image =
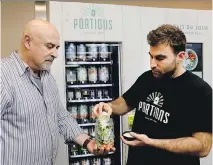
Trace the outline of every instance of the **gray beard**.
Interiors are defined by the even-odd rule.
[[[49,65],[44,62],[41,66],[42,70],[50,70],[51,68],[51,64],[49,64]]]

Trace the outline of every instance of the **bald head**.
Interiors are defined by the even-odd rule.
[[[25,26],[23,34],[22,39],[26,36],[24,35],[28,35],[32,37],[41,37],[47,35],[57,35],[59,38],[59,34],[55,27],[53,25],[46,21],[41,19],[34,19],[36,20],[32,20],[25,25],[27,26]]]
[[[30,62],[33,68],[38,70],[43,68],[47,66],[48,62],[52,62],[54,58],[58,57],[57,56],[57,52],[59,47],[59,41],[60,39],[59,34],[55,27],[47,21],[39,19],[35,19],[27,23],[24,29],[22,37],[21,47],[20,51],[24,60]]]

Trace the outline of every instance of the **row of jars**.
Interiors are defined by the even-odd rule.
[[[110,67],[105,66],[101,65],[103,66],[88,66],[90,67],[83,66],[76,68],[70,68],[66,70],[67,84],[71,85],[74,84],[85,84],[89,83],[93,84],[100,83],[107,83],[110,81],[111,75],[109,68]]]
[[[110,98],[111,96],[111,90],[108,88],[104,88],[98,87],[100,88],[82,88],[68,89],[67,94],[67,101],[69,102],[73,100],[77,100],[94,99],[99,99]]]
[[[111,157],[106,157],[102,158],[88,158],[74,161],[69,164],[71,165],[113,165],[113,161]]]
[[[66,43],[65,48],[65,52],[66,60],[67,62],[72,61],[106,61],[110,60],[110,56],[111,52],[109,52],[109,45],[107,44],[85,44],[79,43],[81,44],[70,43]]]
[[[72,144],[69,144],[69,154],[73,156],[80,155],[84,155],[89,154],[88,150],[84,148],[83,147],[78,145],[74,143],[70,143]]]
[[[73,118],[75,118],[79,125],[80,124],[91,123],[95,123],[96,121],[95,117],[93,113],[93,109],[95,105],[91,104],[92,105],[83,104],[79,104],[81,105],[70,105],[68,108],[68,110],[71,114]]]

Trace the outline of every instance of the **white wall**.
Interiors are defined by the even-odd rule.
[[[1,32],[2,36],[1,41],[1,49],[2,47],[1,53],[1,57],[5,57],[10,55],[9,54],[13,51],[19,49],[21,36],[23,31],[24,25],[29,21],[33,19],[34,19],[34,2],[8,2],[5,1],[1,2],[1,17],[2,15],[1,22]]]

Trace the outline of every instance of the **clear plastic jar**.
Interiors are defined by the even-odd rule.
[[[104,66],[101,66],[98,71],[99,73],[99,81],[106,83],[108,80],[109,82],[109,75],[110,77],[109,72],[109,71],[108,67]]]
[[[76,58],[76,46],[72,43],[70,43],[66,48],[66,60],[69,61],[74,61]]]
[[[108,52],[109,54],[108,49],[108,45],[106,44],[101,44],[101,46],[99,48],[100,57],[101,59],[105,59],[108,58]]]
[[[103,112],[98,118],[96,121],[95,130],[95,139],[98,146],[99,147],[110,147],[114,146],[114,124],[112,118],[105,112]]]
[[[103,165],[111,165],[112,163],[111,158],[107,157],[108,158],[103,158]]]
[[[87,79],[87,71],[86,67],[81,67],[77,68],[77,74],[78,82],[80,82],[82,84],[86,83]]]
[[[83,61],[85,61],[86,57],[86,46],[83,44],[79,44],[81,45],[77,45],[77,52],[78,60]]]
[[[89,82],[94,83],[96,83],[98,78],[96,77],[98,77],[97,72],[97,68],[94,66],[92,66],[88,68],[88,78]]]

